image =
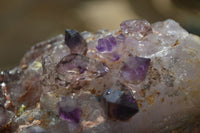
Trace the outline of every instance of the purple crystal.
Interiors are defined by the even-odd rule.
[[[121,69],[121,73],[123,78],[127,81],[131,83],[133,83],[137,84],[141,82],[145,79],[148,69],[150,65],[150,59],[148,58],[137,57],[131,56],[128,61],[129,62],[124,63],[123,67]]]
[[[96,61],[96,60],[91,59],[88,57],[82,55],[76,54],[72,54],[67,56],[66,56],[57,64],[56,69],[58,73],[59,78],[66,81],[71,82],[73,81],[71,80],[76,80],[77,82],[77,79],[82,80],[87,80],[100,77],[100,76],[104,76],[109,70],[109,69],[104,63]]]
[[[66,29],[65,32],[65,42],[70,49],[71,51],[71,53],[86,54],[87,50],[87,44],[83,38],[79,33],[78,31],[70,29]]]
[[[145,20],[125,20],[127,21],[123,21],[120,25],[121,29],[124,34],[129,34],[133,35],[136,39],[140,39],[147,35],[148,34],[152,32],[151,26],[149,22]]]
[[[58,104],[58,109],[60,117],[70,122],[79,123],[80,121],[81,116],[82,114],[82,110],[77,107],[77,105],[76,101],[68,97],[64,98],[63,97],[62,102],[61,100]]]
[[[116,40],[112,35],[108,35],[110,36],[107,36],[103,38],[98,40],[98,44],[96,48],[99,52],[111,52],[113,49],[117,44]]]
[[[127,91],[125,92],[121,90],[107,89],[109,90],[106,90],[103,96],[106,107],[106,111],[108,115],[109,118],[115,120],[127,120],[129,119],[139,111],[139,109],[134,97],[130,92],[131,91]]]

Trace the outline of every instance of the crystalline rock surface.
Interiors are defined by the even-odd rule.
[[[76,30],[66,29],[65,35],[59,35],[53,38],[35,45],[26,53],[17,67],[0,73],[0,132],[4,133],[110,133],[114,133],[179,132],[196,132],[200,131],[199,121],[200,111],[200,38],[187,32],[176,22],[170,19],[165,21],[151,24],[145,20],[129,20],[123,21],[120,25],[120,30],[113,31],[101,30],[95,33],[91,33],[86,31],[80,33]]]

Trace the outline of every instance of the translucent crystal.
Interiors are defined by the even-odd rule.
[[[100,77],[105,75],[109,70],[109,69],[104,63],[100,62],[97,61],[89,58],[85,56],[76,54],[72,54],[67,56],[66,56],[60,61],[56,67],[57,72],[60,79],[69,82],[71,82],[79,80],[91,80],[91,79]]]
[[[129,89],[124,86],[121,86],[120,90],[114,89],[109,89],[105,91],[103,96],[106,108],[106,112],[108,113],[108,117],[115,120],[127,120],[129,119],[139,111],[139,109],[133,94]]]
[[[137,84],[143,81],[144,81],[145,78],[149,67],[150,65],[150,59],[146,58],[139,57],[135,56],[136,57],[132,56],[131,56],[126,63],[124,63],[123,67],[121,69],[121,73],[124,79],[129,82],[132,83]]]
[[[116,40],[112,35],[108,35],[110,36],[107,36],[103,38],[98,40],[98,44],[97,47],[96,47],[99,52],[111,52],[113,49],[117,44]]]
[[[120,25],[121,29],[124,34],[130,34],[137,39],[141,39],[145,36],[152,32],[151,26],[149,22],[145,20],[125,20],[127,21],[123,21]]]

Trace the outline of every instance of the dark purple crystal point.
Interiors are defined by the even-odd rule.
[[[70,122],[79,123],[80,121],[80,120],[82,113],[81,109],[78,108],[75,100],[72,99],[67,97],[68,98],[61,99],[63,100],[59,102],[58,105],[58,109],[60,117]]]
[[[96,61],[96,60],[91,59],[88,57],[82,55],[76,54],[73,54],[66,56],[57,64],[56,69],[58,73],[58,77],[62,80],[64,80],[68,82],[71,82],[81,80],[90,80],[94,78],[97,78],[106,74],[109,70],[109,69],[104,63]]]
[[[123,21],[120,25],[121,29],[124,34],[129,34],[133,35],[136,39],[141,39],[148,34],[152,32],[151,26],[149,22],[145,20],[125,20],[127,21]]]
[[[112,35],[108,35],[110,36],[107,36],[104,38],[98,40],[98,44],[96,48],[99,52],[111,52],[113,49],[117,44],[116,40]]]
[[[86,54],[87,50],[87,44],[83,38],[79,33],[78,31],[70,29],[66,29],[65,32],[65,45],[66,43],[69,48],[70,48],[71,52],[71,53]]]
[[[103,96],[106,107],[106,111],[108,115],[108,117],[114,120],[127,120],[129,119],[139,111],[139,109],[134,97],[133,94],[129,93],[128,92],[128,91],[125,92],[123,91],[111,89],[107,89],[109,90],[106,90]]]
[[[124,63],[123,67],[121,69],[121,73],[123,78],[127,81],[131,83],[137,84],[141,82],[145,79],[148,69],[150,65],[150,59],[148,58],[137,57],[131,56],[128,60],[128,62]]]

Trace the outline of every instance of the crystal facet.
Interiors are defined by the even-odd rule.
[[[111,35],[110,35],[106,37],[98,40],[98,44],[97,47],[96,47],[99,52],[111,52],[113,49],[117,44],[116,39]]]
[[[124,63],[123,67],[121,69],[121,73],[123,78],[127,81],[131,83],[137,84],[141,82],[145,79],[148,69],[150,65],[150,60],[149,58],[145,58],[134,56],[136,57],[132,56],[131,56],[126,63]]]
[[[152,32],[151,26],[149,22],[145,20],[125,20],[127,21],[123,21],[120,25],[121,29],[124,34],[131,34],[137,39],[141,39],[148,34]]]

